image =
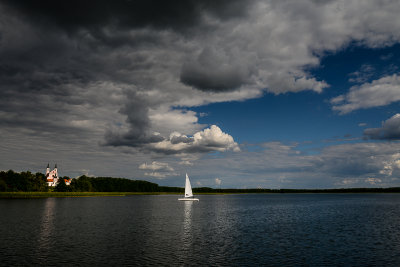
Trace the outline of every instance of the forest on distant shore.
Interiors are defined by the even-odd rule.
[[[47,186],[45,174],[39,173],[34,174],[28,171],[19,173],[10,170],[6,172],[2,171],[0,173],[0,192],[46,192],[50,191],[61,192],[161,192],[160,190],[167,192],[183,192],[183,188],[177,188],[171,187],[165,188],[155,183],[139,180],[133,180],[122,178],[100,177],[88,177],[84,175],[77,178],[73,178],[70,185],[65,184],[64,179],[69,179],[69,177],[60,177],[59,182],[56,187],[51,187]]]
[[[60,192],[149,192],[147,193],[158,192],[183,193],[185,188],[177,187],[159,186],[158,184],[141,180],[134,180],[123,178],[101,177],[93,177],[81,176],[77,178],[73,178],[69,186],[65,184],[64,179],[69,179],[69,177],[61,177],[60,181],[56,187],[47,187],[46,178],[43,173],[31,173],[30,171],[18,173],[11,170],[0,172],[0,192],[47,192],[51,191]],[[329,189],[239,189],[215,189],[207,187],[192,188],[194,193],[225,193],[229,194],[242,193],[400,193],[400,187],[382,188],[351,188]]]

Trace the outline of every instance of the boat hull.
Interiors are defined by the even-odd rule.
[[[180,198],[177,200],[182,201],[199,201],[199,199],[195,198]]]

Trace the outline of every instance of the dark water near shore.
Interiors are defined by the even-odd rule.
[[[400,194],[261,194],[257,195],[217,195],[199,196],[200,202],[191,203],[177,201],[178,195],[111,197],[26,199],[16,200],[0,199],[0,266],[24,265],[97,266],[143,265],[188,266],[194,265],[209,266],[254,266],[258,265],[275,266],[400,266]]]

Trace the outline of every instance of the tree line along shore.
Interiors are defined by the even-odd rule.
[[[10,198],[49,197],[82,196],[113,196],[139,194],[166,194],[171,193],[182,194],[185,188],[177,187],[159,186],[158,184],[141,180],[134,180],[123,178],[101,177],[92,177],[82,176],[72,179],[70,186],[65,184],[64,179],[69,179],[69,177],[61,177],[60,182],[54,187],[47,186],[45,174],[41,173],[32,173],[28,171],[19,173],[10,170],[0,172],[0,197]],[[350,188],[328,189],[252,189],[216,189],[208,187],[193,188],[194,194],[229,194],[252,193],[400,193],[400,187],[382,188]]]

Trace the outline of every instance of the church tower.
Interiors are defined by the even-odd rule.
[[[57,164],[56,163],[53,171],[54,171],[54,177],[57,178],[58,178]]]
[[[53,187],[57,185],[59,181],[60,177],[58,177],[57,163],[52,171],[51,171],[48,163],[46,171],[47,185]],[[64,179],[66,185],[70,185],[72,180],[71,178],[62,178],[63,179]]]
[[[55,186],[58,182],[59,177],[58,176],[57,164],[56,163],[53,171],[54,182]]]
[[[58,174],[57,168],[57,164],[55,164],[55,168],[52,170],[50,170],[49,164],[47,165],[46,174],[47,182],[48,186],[56,186],[58,182],[59,179]]]

